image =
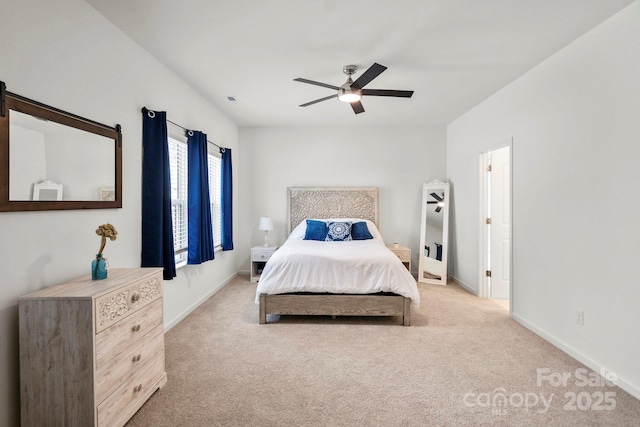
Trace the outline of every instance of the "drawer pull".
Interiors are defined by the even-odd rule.
[[[140,392],[142,388],[142,384],[138,384],[138,385],[134,387],[134,392]]]
[[[137,355],[133,357],[133,362],[139,362],[141,359],[141,354],[137,354]]]
[[[131,303],[135,303],[139,301],[140,297],[140,296],[139,292],[135,291],[133,292],[132,293],[130,299]]]
[[[132,329],[135,332],[141,331],[140,330],[141,327],[140,324],[136,324],[138,325],[133,326]]]

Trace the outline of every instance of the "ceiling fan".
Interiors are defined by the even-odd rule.
[[[436,212],[440,212],[444,206],[444,195],[441,196],[435,193],[431,193],[430,195],[435,199],[437,200],[433,201],[427,201],[427,204],[437,204],[435,211]]]
[[[401,90],[371,89],[364,89],[364,87],[388,68],[377,63],[375,63],[353,82],[352,76],[357,72],[357,65],[347,65],[343,67],[343,71],[348,77],[346,82],[340,87],[310,80],[302,78],[296,78],[294,81],[311,84],[324,87],[335,90],[336,94],[322,98],[300,105],[300,107],[305,107],[327,100],[337,97],[340,101],[350,103],[355,115],[365,111],[360,101],[363,96],[383,96],[409,98],[413,95],[413,91]]]

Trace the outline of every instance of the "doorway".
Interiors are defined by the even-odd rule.
[[[511,164],[512,143],[510,141],[498,148],[481,154],[481,169],[482,181],[480,199],[482,200],[481,217],[482,239],[481,258],[481,272],[482,282],[480,296],[492,299],[510,311],[512,306],[511,289],[511,216],[512,209],[511,184],[512,169]]]

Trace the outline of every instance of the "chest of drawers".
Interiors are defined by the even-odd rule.
[[[137,268],[133,269],[110,269],[108,279],[93,282],[89,275],[27,295],[19,299],[20,389],[22,426],[123,426],[156,390],[166,383],[162,302],[162,268]]]

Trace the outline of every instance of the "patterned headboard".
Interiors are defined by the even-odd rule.
[[[357,218],[368,219],[378,226],[378,214],[379,208],[377,187],[288,187],[288,227],[289,233],[301,222],[308,218]]]

